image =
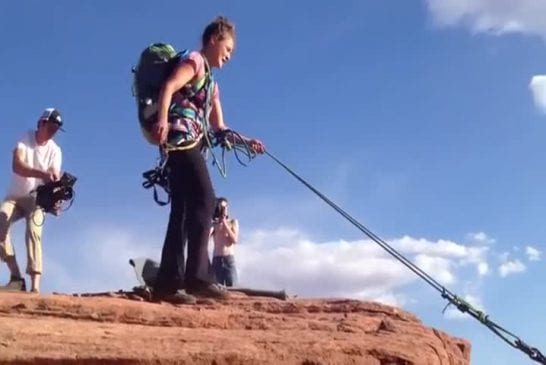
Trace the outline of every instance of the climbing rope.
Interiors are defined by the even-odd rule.
[[[205,133],[204,137],[205,141],[203,145],[204,153],[210,153],[212,156],[212,164],[216,166],[221,176],[227,177],[226,151],[233,151],[237,160],[241,165],[246,166],[257,155],[248,144],[243,136],[233,130],[225,129],[214,133]],[[153,189],[153,197],[155,202],[160,206],[164,206],[170,203],[170,191],[168,177],[168,148],[160,147],[160,156],[157,160],[155,168],[144,172],[142,176],[144,180],[141,185],[146,189]],[[221,159],[217,158],[216,154],[214,153],[213,149],[218,146],[222,148]],[[161,188],[166,196],[166,199],[160,199],[159,188]]]
[[[386,242],[376,235],[327,197],[310,184],[272,154],[266,151],[265,153],[278,164],[331,207],[377,244],[439,292],[443,298],[449,302],[444,309],[443,313],[449,305],[454,305],[457,309],[463,313],[467,313],[484,325],[509,345],[525,353],[533,360],[541,364],[546,365],[546,358],[538,349],[527,344],[519,337],[490,320],[488,315],[481,311],[476,309],[469,303],[450,291],[396,250]]]
[[[246,167],[255,156],[256,158],[256,154],[248,144],[245,138],[237,132],[230,129],[224,129],[208,136],[207,141],[210,147],[209,149],[213,159],[213,163],[217,168],[222,177],[227,177],[226,151],[233,151],[235,157],[240,164]],[[222,148],[221,156],[221,160],[217,159],[213,149],[218,146]]]

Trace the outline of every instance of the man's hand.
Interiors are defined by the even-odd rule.
[[[51,210],[51,214],[56,215],[54,216],[59,216],[61,212],[62,208],[62,205],[63,201],[57,201],[54,206],[52,212]]]
[[[43,171],[42,174],[41,179],[45,182],[43,183],[47,183],[59,180],[59,176],[58,175],[55,171],[51,170],[47,170],[49,171]]]
[[[54,168],[47,169],[50,174],[52,174],[53,180],[51,181],[56,181],[60,180],[61,174],[60,176],[60,172],[55,170]]]

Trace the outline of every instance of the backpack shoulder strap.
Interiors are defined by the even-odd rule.
[[[183,88],[185,96],[190,98],[199,93],[202,89],[211,87],[214,84],[211,69],[206,58],[202,55],[204,62],[205,70],[205,74],[200,78],[199,78],[193,82],[188,84]],[[185,53],[179,58],[179,62],[184,60],[190,55],[189,51],[185,50]],[[211,90],[207,90],[208,93]]]

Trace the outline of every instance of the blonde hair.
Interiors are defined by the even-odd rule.
[[[202,37],[202,46],[205,47],[210,41],[213,37],[219,40],[222,40],[229,36],[235,41],[235,25],[227,18],[219,15],[216,19],[209,24],[207,26],[203,32]]]

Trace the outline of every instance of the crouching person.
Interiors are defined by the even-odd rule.
[[[61,169],[62,155],[60,147],[54,142],[53,138],[62,125],[61,115],[56,109],[48,108],[43,113],[38,121],[36,130],[28,131],[17,143],[13,152],[11,185],[5,198],[0,207],[0,259],[6,263],[11,275],[9,282],[6,286],[0,287],[1,291],[26,291],[25,281],[21,274],[10,238],[9,230],[12,223],[24,218],[26,223],[25,237],[27,253],[27,261],[26,272],[31,278],[31,292],[39,293],[42,270],[42,231],[45,218],[45,212],[37,206],[34,191],[39,185],[59,179]]]

